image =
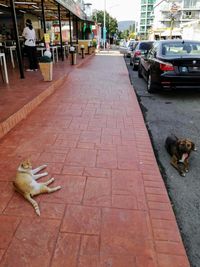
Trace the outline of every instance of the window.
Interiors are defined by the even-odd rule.
[[[153,6],[148,6],[147,10],[150,11],[154,10],[153,9]]]
[[[150,26],[152,25],[152,20],[150,19],[147,20],[147,25],[151,25]]]
[[[183,19],[190,19],[195,18],[194,13],[191,11],[184,11],[183,14]]]
[[[197,6],[198,0],[184,0],[184,6],[182,7],[187,8],[192,8]]]
[[[176,56],[185,55],[200,55],[200,43],[192,42],[183,42],[179,43],[173,42],[175,43],[166,43],[162,45],[162,51],[165,51],[161,54],[168,56],[173,56],[178,55]]]
[[[148,4],[152,4],[153,5],[155,1],[156,0],[148,0]]]
[[[145,32],[145,26],[141,26],[140,28],[140,32]]]
[[[139,45],[139,50],[150,50],[152,48],[153,42],[141,42]]]
[[[152,58],[155,57],[158,47],[158,43],[156,42],[155,41],[152,45],[152,47],[149,51],[147,56],[148,58]]]

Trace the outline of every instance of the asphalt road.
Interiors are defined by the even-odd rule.
[[[133,71],[131,66],[129,64],[129,59],[125,58],[133,87],[138,97],[152,142],[157,159],[159,167],[167,188],[177,220],[182,237],[191,266],[192,267],[200,267],[200,157],[200,142],[199,138],[200,128],[200,90],[184,90],[163,92],[154,94],[149,94],[146,90],[146,83],[143,79],[138,78],[137,71]],[[198,152],[192,152],[189,162],[190,166],[189,174],[188,172],[185,177],[181,177],[175,169],[169,164],[170,158],[165,149],[164,145],[166,137],[171,134],[174,134],[179,137],[186,137],[192,140],[196,145]]]

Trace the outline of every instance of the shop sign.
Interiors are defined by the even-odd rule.
[[[171,13],[176,13],[179,9],[179,7],[176,3],[172,3],[170,10]]]
[[[81,19],[85,20],[86,19],[86,15],[81,9],[79,5],[77,4],[72,0],[56,0],[56,2],[60,4],[64,7],[68,9],[70,11],[75,15]]]
[[[45,43],[50,43],[50,35],[46,33],[44,35],[44,39]]]

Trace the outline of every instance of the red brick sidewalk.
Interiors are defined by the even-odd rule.
[[[117,54],[110,53],[110,57],[105,54],[94,57],[82,67],[74,70],[70,75],[65,84],[35,110],[31,114],[28,118],[20,123],[0,141],[0,266],[5,267],[144,267],[188,267],[189,265],[166,190],[159,172],[150,141],[136,97],[129,80],[127,70],[122,57]],[[36,198],[41,210],[41,217],[37,217],[32,207],[12,189],[12,182],[18,163],[29,155],[35,167],[43,163],[48,163],[47,172],[56,178],[55,185],[62,185],[62,190],[48,195],[43,195]]]

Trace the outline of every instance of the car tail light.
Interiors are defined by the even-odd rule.
[[[165,71],[173,71],[174,70],[174,66],[172,64],[168,63],[162,64],[164,63],[160,63],[160,70]]]
[[[135,52],[135,56],[137,56],[141,55],[141,51],[140,50],[136,50]]]

